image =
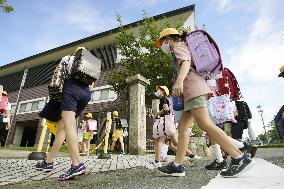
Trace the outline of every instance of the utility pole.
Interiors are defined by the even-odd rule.
[[[269,143],[269,140],[268,135],[266,129],[265,122],[264,124],[263,112],[264,112],[261,105],[258,105],[256,108],[258,109],[258,113],[260,114],[262,120],[263,126],[265,132],[266,140],[267,138],[267,143]]]
[[[22,89],[25,84],[26,77],[28,72],[28,69],[25,69],[23,75],[21,83],[17,97],[15,106],[15,108],[16,106],[15,111],[12,117],[11,118],[10,123],[11,121],[11,128],[9,130],[6,138],[5,147],[8,145],[8,138],[11,132],[12,128],[13,127],[16,127],[16,125],[14,125],[14,123],[16,119],[15,120],[17,113],[19,104],[19,100],[21,92]],[[16,128],[13,128],[14,129]]]

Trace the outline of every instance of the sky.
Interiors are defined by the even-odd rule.
[[[284,103],[284,79],[277,77],[280,68],[284,63],[284,0],[209,0],[118,0],[40,0],[21,1],[17,0],[7,0],[15,8],[14,12],[7,14],[0,12],[0,66],[7,64],[26,57],[90,36],[117,27],[116,14],[122,15],[123,25],[143,19],[143,9],[147,12],[149,16],[153,16],[187,6],[195,4],[196,12],[196,25],[201,28],[204,23],[206,29],[216,41],[221,51],[223,62],[235,75],[239,83],[244,99],[248,104],[253,114],[252,127],[257,135],[264,132],[263,125],[256,106],[261,105],[264,112],[264,121],[267,125]]]

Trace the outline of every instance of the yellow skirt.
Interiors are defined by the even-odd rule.
[[[93,132],[86,132],[83,134],[83,138],[86,140],[92,140],[93,138]]]

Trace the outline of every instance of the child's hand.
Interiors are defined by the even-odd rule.
[[[173,87],[172,91],[172,95],[175,96],[182,96],[183,92],[183,82],[176,81],[176,82]]]

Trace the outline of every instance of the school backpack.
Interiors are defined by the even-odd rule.
[[[280,137],[283,141],[284,137],[284,105],[283,105],[277,114],[274,119],[275,124]]]
[[[87,120],[87,131],[96,131],[97,129],[97,121],[95,120]]]
[[[83,83],[86,85],[90,85],[94,82],[99,79],[101,72],[101,67],[102,61],[91,53],[91,52],[85,49],[81,49],[75,52],[74,62],[71,69],[71,73],[70,77]]]
[[[228,68],[224,68],[222,72],[222,77],[218,79],[217,80],[217,88],[216,95],[220,96],[221,95],[228,94],[233,101],[238,100],[241,98],[242,98],[242,96],[239,85],[235,76],[234,75]]]
[[[63,94],[63,90],[64,82],[67,77],[67,68],[68,62],[71,62],[72,60],[71,56],[68,55],[68,56],[63,57],[60,62],[56,67],[53,73],[52,80],[51,78],[51,83],[49,84],[48,89],[49,98],[53,100],[61,101],[61,99]]]
[[[245,101],[235,101],[236,106],[237,108],[238,114],[237,118],[240,120],[248,120],[252,118],[252,115],[248,105]]]
[[[121,120],[118,118],[114,118],[113,121],[113,126],[117,127],[115,128],[118,129],[122,129],[123,128],[122,125]]]
[[[6,111],[8,103],[8,96],[2,96],[1,100],[0,101],[0,114],[4,113]]]
[[[223,66],[220,52],[218,47],[215,41],[214,40],[206,31],[202,30],[195,30],[187,35],[186,37],[186,41],[189,48],[191,52],[193,60],[193,62],[195,65],[197,73],[202,76],[207,80],[212,79],[217,79],[218,75],[222,72],[223,68]]]
[[[175,119],[172,102],[172,97],[170,97],[169,99],[168,97],[169,103],[170,113],[165,115],[163,116],[165,117],[161,117],[158,119],[156,119],[153,125],[153,138],[155,139],[174,135],[176,131],[175,120]]]
[[[238,122],[235,120],[234,111],[234,107],[233,103],[230,99],[229,95],[222,95],[220,96],[214,96],[209,99],[207,103],[208,103],[208,110],[209,116],[213,123],[217,125],[220,124],[222,124],[226,122]]]

